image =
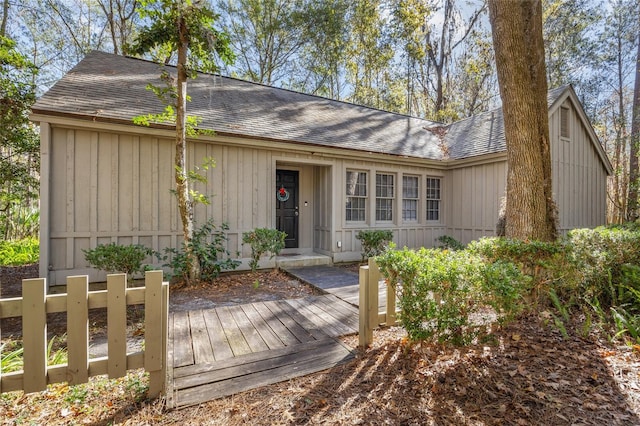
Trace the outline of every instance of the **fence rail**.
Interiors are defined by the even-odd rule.
[[[0,393],[21,390],[28,393],[44,390],[48,384],[66,382],[73,385],[87,382],[89,377],[108,374],[110,379],[124,376],[128,370],[143,368],[149,373],[149,397],[154,398],[164,391],[166,383],[166,367],[168,312],[168,283],[163,282],[162,271],[148,271],[145,275],[145,287],[127,288],[127,274],[107,275],[107,290],[89,291],[88,276],[72,276],[67,278],[67,294],[46,295],[46,280],[41,278],[22,280],[22,297],[0,299],[0,319],[22,316],[23,340],[23,370],[4,374],[0,371]],[[68,360],[67,364],[47,366],[47,313],[67,312],[67,346]],[[89,358],[89,309],[107,308],[107,357]],[[127,305],[142,305],[145,313],[144,351],[127,353],[126,317]]]
[[[359,272],[359,346],[364,347],[369,347],[373,342],[373,330],[383,324],[387,326],[391,326],[396,324],[397,320],[396,297],[395,288],[388,283],[385,283],[386,305],[385,312],[379,312],[379,304],[380,284],[382,276],[374,258],[369,258],[368,265],[360,267]]]

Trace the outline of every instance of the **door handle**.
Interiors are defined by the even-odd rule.
[[[296,217],[299,216],[299,212],[297,211],[295,211],[295,215]]]

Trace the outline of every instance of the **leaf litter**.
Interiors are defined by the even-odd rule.
[[[108,381],[103,378],[92,378],[83,393],[63,384],[51,385],[46,392],[26,395],[16,392],[3,395],[0,399],[0,423],[5,424],[115,424],[130,425],[147,424],[242,425],[249,424],[270,425],[311,424],[334,425],[350,424],[455,425],[640,425],[640,354],[638,348],[614,345],[596,337],[586,339],[570,334],[565,338],[539,316],[529,316],[496,331],[489,342],[464,348],[409,342],[403,329],[396,327],[375,330],[373,347],[363,350],[357,349],[358,336],[346,336],[342,340],[356,351],[356,357],[348,363],[317,373],[179,410],[165,411],[162,400],[140,401],[132,388],[146,380],[142,371],[133,371],[122,379]],[[209,287],[216,303],[241,303],[244,286],[253,286],[256,276],[236,274],[226,285],[233,300],[222,300],[223,287],[207,286],[183,290],[205,298]],[[262,292],[271,293],[260,297],[301,297],[308,292],[284,274],[263,278]],[[80,396],[75,401],[69,396],[74,392]]]

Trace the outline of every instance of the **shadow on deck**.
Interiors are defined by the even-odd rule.
[[[170,408],[181,408],[327,369],[353,358],[353,352],[336,338],[358,332],[358,308],[333,295],[328,294],[300,299],[262,302],[204,310],[172,313],[169,319],[169,343],[168,351],[169,373],[166,405]]]

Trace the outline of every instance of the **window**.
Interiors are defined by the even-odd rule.
[[[393,209],[394,187],[394,175],[388,174],[376,174],[376,221],[393,221]]]
[[[402,217],[403,221],[418,221],[418,211],[419,185],[419,178],[416,176],[402,176],[403,184]]]
[[[345,213],[346,221],[351,221],[364,222],[366,218],[367,180],[367,172],[347,171],[346,178],[346,211]]]
[[[560,129],[560,136],[563,138],[570,138],[570,113],[569,108],[565,107],[561,107],[561,115],[560,120],[561,118]]]
[[[439,221],[441,194],[441,178],[436,178],[428,177],[426,180],[426,220],[431,221]]]

